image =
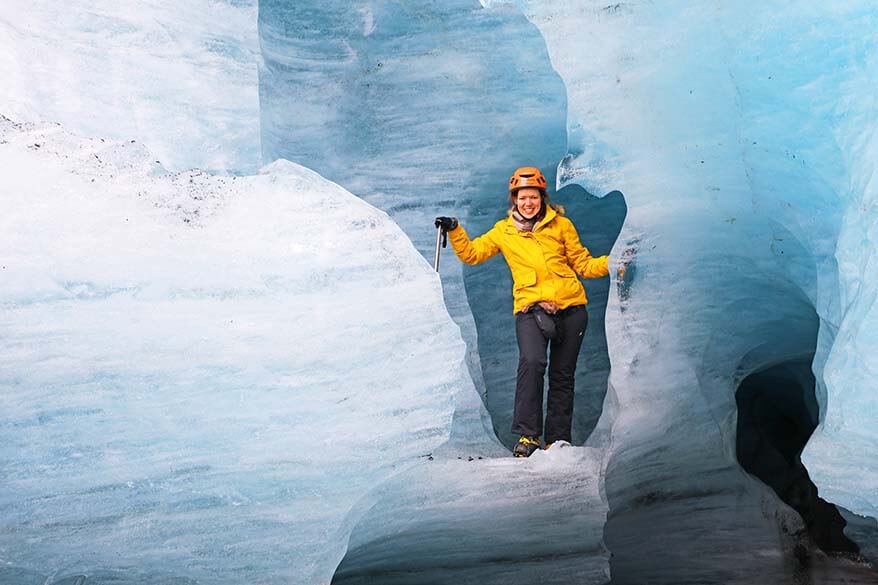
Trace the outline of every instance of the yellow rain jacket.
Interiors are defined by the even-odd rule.
[[[501,252],[510,268],[513,279],[514,314],[521,312],[527,305],[541,301],[554,301],[561,309],[587,303],[585,289],[577,277],[596,278],[608,275],[608,256],[594,258],[581,243],[577,232],[572,222],[549,206],[543,219],[539,221],[532,232],[518,230],[510,213],[506,219],[499,221],[487,232],[471,241],[462,225],[448,233],[456,254],[465,263],[474,265],[483,262]]]

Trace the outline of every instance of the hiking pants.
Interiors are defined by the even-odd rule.
[[[542,422],[544,377],[547,363],[549,367],[549,383],[545,429],[545,440],[547,444],[560,440],[571,441],[571,431],[574,396],[574,377],[577,360],[588,321],[586,305],[577,305],[558,312],[557,327],[560,337],[551,341],[550,356],[547,362],[547,349],[550,344],[539,328],[532,313],[519,312],[516,316],[516,331],[520,354],[517,375],[512,432],[518,435],[538,437],[544,432]]]

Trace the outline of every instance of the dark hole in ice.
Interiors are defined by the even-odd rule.
[[[801,453],[818,423],[818,406],[815,396],[816,381],[811,369],[810,359],[785,362],[749,375],[741,383],[736,393],[738,413],[736,447],[738,461],[746,471],[757,477],[774,490],[783,501],[800,514],[815,545],[827,553],[859,553],[859,547],[843,533],[846,522],[836,507],[819,497],[817,490],[801,460]]]

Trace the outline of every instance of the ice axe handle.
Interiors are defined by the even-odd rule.
[[[440,251],[441,247],[447,247],[447,233],[442,229],[441,225],[437,225],[437,233],[435,253],[434,260],[434,268],[436,272],[439,272],[439,267]]]

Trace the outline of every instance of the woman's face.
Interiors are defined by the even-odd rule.
[[[518,190],[516,194],[516,204],[519,211],[524,218],[530,219],[539,213],[542,203],[539,189],[530,187],[526,187]]]

